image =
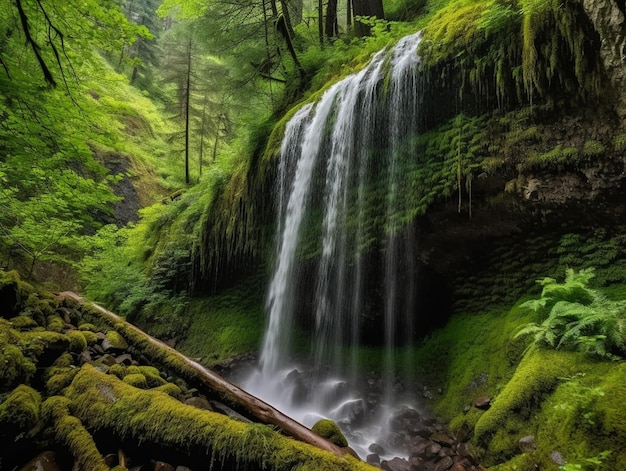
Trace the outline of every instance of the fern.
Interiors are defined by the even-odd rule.
[[[558,283],[554,278],[545,278],[539,282],[544,287],[540,298],[521,305],[547,316],[542,323],[531,323],[521,326],[515,337],[533,335],[533,344],[558,349],[578,350],[605,359],[617,360],[626,356],[626,301],[612,301],[598,291],[587,286],[594,275],[593,268],[576,271],[568,268],[564,283]]]

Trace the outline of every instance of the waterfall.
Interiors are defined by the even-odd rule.
[[[267,295],[268,325],[262,346],[259,367],[245,383],[246,388],[309,426],[323,415],[348,426],[349,437],[362,439],[360,446],[366,446],[368,432],[357,430],[356,424],[364,425],[368,399],[359,396],[359,390],[348,385],[358,361],[356,352],[364,337],[376,340],[385,347],[385,370],[392,372],[397,368],[396,342],[409,342],[413,334],[415,255],[412,238],[403,215],[406,208],[406,185],[410,183],[405,162],[417,153],[414,140],[419,123],[420,100],[417,49],[421,35],[417,34],[402,39],[391,51],[383,50],[376,54],[365,68],[330,87],[316,104],[304,105],[287,124],[281,148],[275,195],[278,215],[274,272]],[[295,359],[302,350],[308,351],[314,373],[306,377],[297,369]],[[385,397],[391,401],[394,379],[390,372],[385,382]],[[308,350],[301,336],[294,340],[293,331],[307,332],[311,343]]]

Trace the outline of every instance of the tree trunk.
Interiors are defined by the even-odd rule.
[[[192,41],[190,36],[187,51],[187,66],[186,83],[185,104],[184,102],[185,110],[185,181],[186,185],[190,185],[189,156],[189,144],[190,122],[190,101],[191,97],[190,82],[191,84]]]
[[[320,46],[324,46],[324,32],[323,11],[323,0],[318,0],[318,31]]]
[[[113,313],[95,304],[87,302],[82,298],[73,292],[63,292],[58,295],[61,300],[69,298],[94,308],[105,321],[113,326],[131,343],[154,362],[164,364],[207,388],[221,397],[235,410],[245,416],[252,417],[265,424],[270,424],[278,427],[289,436],[341,457],[345,455],[346,451],[316,434],[303,425],[287,416],[258,398],[241,389],[215,373],[139,329]]]
[[[337,37],[338,33],[337,12],[337,0],[328,0],[326,12],[325,26],[326,32],[326,37],[331,40]]]
[[[375,17],[378,19],[384,19],[384,12],[382,0],[352,0],[354,16],[371,17]],[[370,34],[371,27],[356,20],[355,23],[355,32],[357,36],[366,36]]]

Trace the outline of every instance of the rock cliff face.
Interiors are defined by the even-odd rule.
[[[624,105],[624,92],[626,88],[626,71],[623,64],[626,59],[626,7],[623,0],[583,0],[582,4],[585,11],[601,38],[600,56],[611,85],[619,98],[619,104]],[[620,116],[624,117],[624,107],[620,106]]]
[[[521,120],[517,114],[513,124],[503,127],[491,120],[486,123],[490,128],[488,140],[500,165],[494,170],[481,167],[461,192],[463,202],[460,206],[455,195],[432,206],[418,223],[421,242],[420,258],[442,282],[459,307],[484,306],[484,302],[514,301],[517,295],[532,287],[533,279],[552,274],[565,265],[579,267],[592,266],[608,270],[622,263],[626,252],[614,241],[626,223],[626,203],[624,199],[626,168],[625,124],[626,112],[626,24],[624,2],[587,0],[582,3],[585,13],[601,39],[599,51],[605,84],[598,98],[582,104],[560,103],[548,110],[526,107]],[[593,255],[591,247],[600,244],[614,247],[610,263]],[[621,277],[613,273],[601,279],[604,284],[621,281]],[[493,280],[507,278],[509,286],[505,289]],[[571,237],[578,237],[578,244],[567,244]]]

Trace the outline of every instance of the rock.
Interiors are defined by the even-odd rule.
[[[110,367],[111,366],[115,364],[116,364],[116,358],[109,354],[106,354],[102,356],[99,361],[103,364]]]
[[[92,357],[90,352],[89,350],[85,350],[80,354],[79,359],[79,365],[84,365],[82,364],[88,363],[92,361]]]
[[[347,440],[339,428],[336,423],[331,420],[327,419],[321,419],[312,426],[311,430],[323,438],[328,440],[332,443],[340,447],[347,447],[348,445]]]
[[[373,454],[368,454],[366,458],[366,462],[374,466],[380,467],[380,456],[375,453],[371,453]]]
[[[36,456],[23,466],[19,471],[61,471],[60,467],[56,461],[56,453],[52,451],[43,451]]]
[[[118,364],[122,364],[127,366],[131,365],[133,360],[131,355],[127,353],[117,356],[116,361]]]
[[[104,456],[104,460],[106,464],[109,468],[112,468],[118,465],[119,461],[118,455],[115,453],[111,453]]]
[[[395,457],[391,460],[387,461],[383,461],[381,464],[381,469],[388,471],[412,471],[411,466],[408,461],[402,458]]]
[[[377,443],[373,443],[369,445],[368,450],[373,453],[379,455],[385,455],[386,453],[386,449],[385,451],[384,447]]]
[[[490,408],[491,404],[491,398],[487,396],[482,396],[475,399],[474,404],[475,407],[482,410],[486,410]]]
[[[214,411],[214,410],[210,402],[205,398],[197,396],[188,398],[184,402],[184,404],[195,407],[199,409],[205,410]]]
[[[440,444],[436,443],[432,443],[426,447],[423,452],[424,456],[428,458],[431,458],[438,455],[442,448]]]
[[[468,442],[471,438],[473,434],[473,431],[467,422],[464,422],[461,427],[457,430],[455,436],[457,441],[460,442]]]
[[[454,441],[455,440],[446,434],[441,432],[436,432],[430,436],[430,439],[435,442],[438,443],[443,446],[448,447],[452,447]]]
[[[192,471],[191,469],[185,466],[179,465],[175,468],[175,471]]]
[[[154,471],[175,471],[175,470],[174,466],[168,463],[160,461],[155,461],[154,464],[154,468],[153,466]]]
[[[106,351],[122,351],[127,350],[129,346],[127,342],[117,331],[113,330],[109,330],[106,334],[105,338],[102,342],[102,348]]]
[[[463,459],[459,461],[453,464],[453,465],[450,469],[450,471],[468,471],[472,469],[472,463],[467,459]]]
[[[534,451],[536,449],[536,445],[535,436],[533,435],[528,435],[526,436],[521,438],[518,443],[519,448],[522,453]]]
[[[474,451],[472,446],[468,443],[460,443],[457,448],[457,451],[456,449],[458,455],[464,458],[472,458],[474,455]]]
[[[451,468],[454,464],[454,460],[449,456],[445,456],[445,457],[438,461],[435,465],[434,471],[446,471]]]
[[[566,462],[563,456],[560,452],[556,451],[551,451],[550,456],[551,460],[556,464],[560,466],[562,466],[566,464]]]
[[[467,413],[471,410],[471,406],[469,405],[465,405],[463,409],[464,414],[465,413]]]

